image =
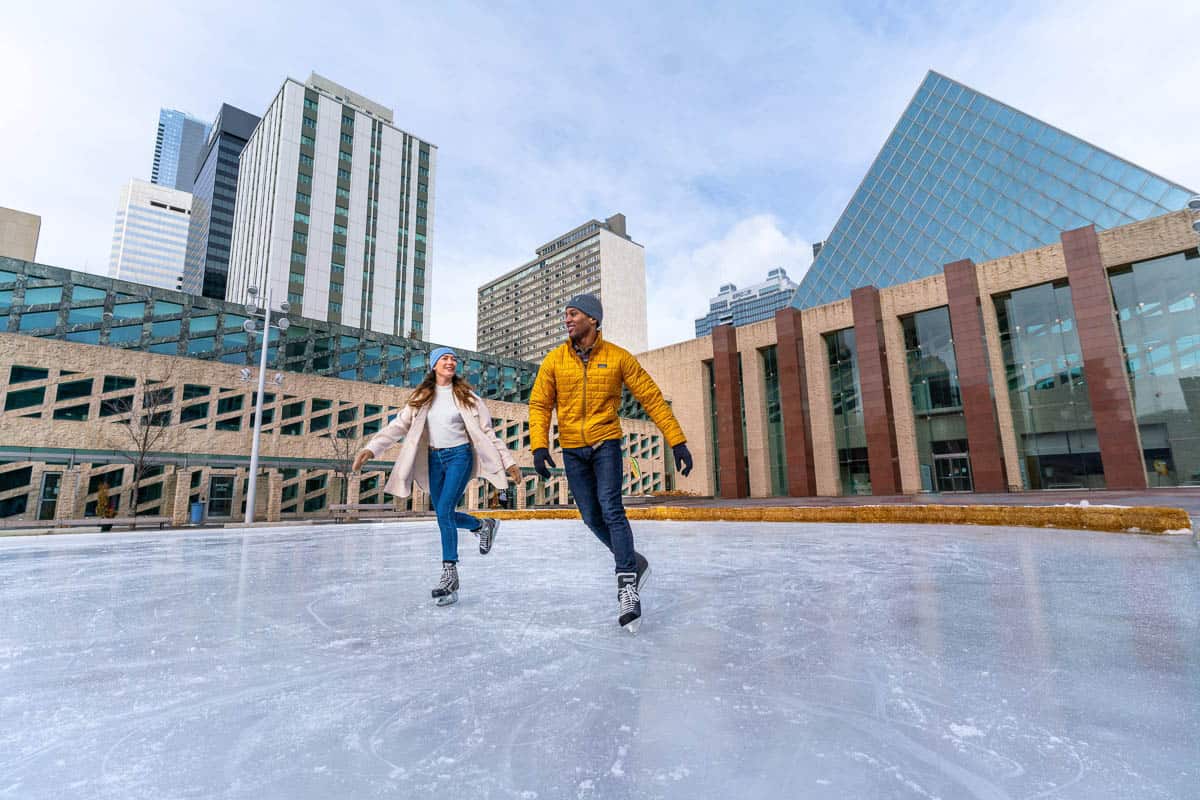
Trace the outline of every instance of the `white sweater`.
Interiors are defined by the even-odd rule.
[[[429,435],[429,446],[436,448],[449,448],[470,443],[464,421],[453,396],[453,386],[435,386],[435,397],[429,408],[427,419],[427,427]]]

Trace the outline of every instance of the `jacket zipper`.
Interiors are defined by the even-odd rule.
[[[584,446],[589,446],[586,435],[586,429],[587,407],[586,403],[587,385],[587,376],[588,366],[587,362],[580,358],[582,364],[584,381],[583,386],[583,391],[582,395],[583,405],[581,416],[581,437],[584,442]]]

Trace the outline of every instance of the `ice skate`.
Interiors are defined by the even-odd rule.
[[[458,597],[459,581],[455,562],[443,562],[442,574],[438,584],[431,593],[438,606],[444,606],[457,602]]]
[[[617,577],[619,609],[620,613],[618,623],[631,633],[636,634],[640,628],[641,622],[641,608],[638,590],[638,575],[634,573],[619,573]]]
[[[481,527],[475,533],[479,539],[479,550],[480,554],[485,555],[489,553],[493,545],[500,521],[490,518],[481,519]]]
[[[650,571],[648,560],[641,554],[635,551],[634,556],[635,556],[637,580],[637,587],[639,594],[643,591],[647,582]]]

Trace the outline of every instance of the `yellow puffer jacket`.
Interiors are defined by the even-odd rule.
[[[548,448],[551,411],[557,408],[559,441],[563,448],[589,447],[622,436],[618,415],[623,385],[627,386],[663,434],[669,448],[684,442],[686,437],[658,387],[632,354],[618,346],[607,342],[598,334],[586,368],[568,340],[546,356],[541,365],[529,401],[529,417],[531,449]]]

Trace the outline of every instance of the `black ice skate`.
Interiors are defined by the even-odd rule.
[[[639,594],[644,590],[650,571],[648,560],[641,554],[635,551],[634,556],[635,556],[637,580],[637,587]]]
[[[458,598],[459,581],[455,562],[443,562],[442,574],[437,587],[433,589],[431,594],[439,607],[455,603]]]
[[[490,518],[481,519],[481,527],[475,532],[479,539],[479,550],[480,554],[485,555],[489,553],[493,545],[500,521]]]
[[[619,607],[620,613],[618,623],[631,633],[637,634],[641,623],[641,608],[637,582],[639,576],[635,573],[618,573],[617,578]]]

